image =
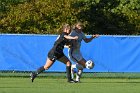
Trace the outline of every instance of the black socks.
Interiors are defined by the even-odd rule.
[[[71,66],[66,66],[66,72],[68,80],[69,81],[73,80],[71,78]]]
[[[44,66],[41,66],[41,67],[37,69],[36,75],[40,74],[41,72],[45,71]]]

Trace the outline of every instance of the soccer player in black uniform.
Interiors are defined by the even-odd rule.
[[[79,38],[77,36],[73,37],[72,37],[68,35],[70,32],[70,26],[67,24],[63,26],[63,31],[61,35],[59,36],[58,37],[54,44],[53,48],[49,51],[47,61],[46,59],[46,63],[45,65],[40,67],[41,68],[38,68],[36,72],[32,72],[30,76],[31,76],[32,83],[37,76],[39,74],[44,71],[49,69],[53,64],[56,60],[57,60],[65,64],[66,64],[66,70],[68,81],[68,82],[73,83],[75,83],[75,81],[71,79],[71,63],[68,58],[64,55],[63,51],[64,47],[68,42],[70,39],[75,39],[75,40]]]

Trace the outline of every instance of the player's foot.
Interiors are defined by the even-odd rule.
[[[77,83],[82,83],[79,81],[74,81]]]
[[[78,77],[77,76],[75,81],[78,83],[80,83],[80,78]]]
[[[78,83],[74,80],[72,79],[67,81],[70,83]]]
[[[31,77],[31,81],[33,82],[36,76],[35,73],[32,72],[30,75]]]

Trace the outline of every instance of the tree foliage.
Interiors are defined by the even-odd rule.
[[[140,34],[140,4],[139,6],[140,1],[138,0],[1,0],[0,3],[0,32],[3,33],[13,33],[32,34],[57,34],[61,32],[59,29],[65,23],[73,24],[78,21],[82,21],[84,23],[85,27],[84,31],[88,34],[92,34],[96,33],[103,34],[138,34],[136,35]]]

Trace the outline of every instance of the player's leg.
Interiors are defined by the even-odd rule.
[[[36,71],[37,72],[32,73],[34,72],[31,73],[31,78],[32,82],[33,82],[37,75],[46,70],[47,70],[53,65],[54,61],[53,61],[48,58],[46,61],[46,64],[43,66],[39,67]]]
[[[86,68],[86,60],[83,58],[76,63],[78,63],[77,66],[78,64],[81,65],[81,70],[82,68],[83,67],[84,68]],[[80,69],[80,68],[79,67],[79,69]]]
[[[75,64],[75,68],[77,69],[76,74],[76,82],[80,82],[80,79],[82,75],[83,71],[83,70],[85,67],[85,61],[86,63],[85,59],[82,58],[82,59]],[[78,60],[78,59],[77,58],[77,60]]]
[[[72,80],[71,73],[71,63],[68,58],[64,55],[65,56],[63,56],[60,58],[58,60],[63,63],[66,64],[66,70],[68,82],[72,83],[76,83],[74,82],[76,81]]]
[[[75,64],[73,64],[71,68],[71,73],[72,79],[74,79],[74,75],[76,72],[76,80],[75,78],[76,82],[80,82],[80,80],[83,70],[83,66],[77,63]]]
[[[85,64],[86,60],[83,58],[81,53],[80,50],[74,51],[71,49],[69,49],[69,56],[72,61],[76,62],[76,67],[77,71],[76,74],[76,81],[79,82],[80,82],[80,80],[84,67],[85,69]]]
[[[73,80],[76,72],[77,72],[76,65],[77,64],[72,64],[71,67],[71,76]]]
[[[80,78],[81,78],[83,71],[83,69],[87,66],[85,65],[86,61],[83,57],[82,59],[77,62],[76,67],[78,70],[76,74],[76,81],[79,82],[80,82]]]
[[[76,74],[76,81],[79,82],[80,82],[80,79],[82,75],[83,70],[78,70]]]
[[[36,71],[36,72],[33,73],[33,72],[30,74],[32,82],[33,82],[36,76],[42,72],[49,69],[53,64],[55,62],[56,58],[54,50],[53,49],[49,51],[47,61],[46,59],[46,64],[43,66],[39,67]]]

